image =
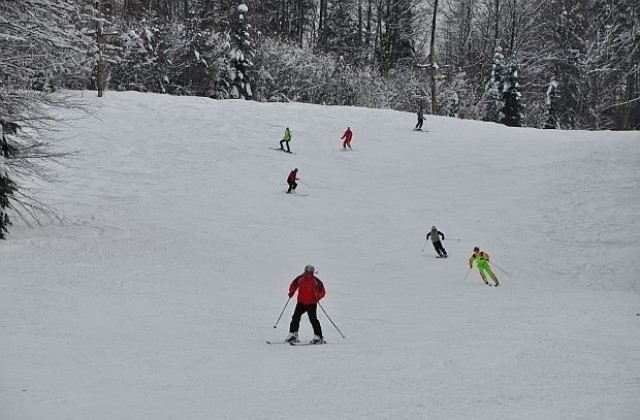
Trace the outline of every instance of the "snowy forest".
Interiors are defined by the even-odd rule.
[[[9,1],[0,1],[0,117],[10,123],[15,116],[15,105],[10,98],[25,96],[25,90],[46,92],[61,89],[122,90],[211,97],[216,99],[239,98],[261,101],[293,101],[331,105],[345,105],[413,111],[423,105],[427,113],[537,128],[630,130],[640,128],[640,3],[634,0],[366,0],[256,0],[244,2],[225,0],[31,0]]]

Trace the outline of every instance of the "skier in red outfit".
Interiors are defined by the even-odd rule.
[[[350,127],[349,126],[341,138],[342,139],[344,139],[343,145],[343,149],[345,149],[348,147],[350,150],[351,148],[351,142],[353,134],[353,133],[350,129]]]
[[[290,173],[287,178],[287,182],[289,186],[287,193],[288,194],[289,194],[296,189],[297,185],[296,180],[298,180],[297,176],[298,168],[294,168]]]
[[[292,343],[298,342],[298,333],[301,316],[306,312],[313,328],[314,334],[314,339],[310,342],[313,344],[321,344],[325,342],[323,338],[321,325],[317,317],[317,303],[324,297],[326,293],[323,283],[315,275],[315,268],[311,265],[307,265],[304,270],[304,273],[295,278],[290,285],[288,295],[290,299],[297,292],[297,304],[294,311],[290,325],[289,332],[286,341]]]

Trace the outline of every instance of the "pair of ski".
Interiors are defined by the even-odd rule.
[[[266,343],[270,345],[283,344],[288,344],[294,346],[302,346],[319,345],[326,344],[326,342],[321,343],[305,342],[300,342],[302,341],[296,342],[289,342],[284,340],[280,341],[271,341],[267,340]]]
[[[283,152],[289,154],[297,154],[292,152],[281,148],[276,148],[270,147],[271,150],[274,150]]]

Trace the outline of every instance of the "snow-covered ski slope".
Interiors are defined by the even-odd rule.
[[[79,152],[58,173],[60,181],[38,195],[56,208],[66,221],[28,228],[16,219],[8,240],[0,242],[0,420],[72,420],[423,419],[456,420],[579,419],[638,420],[640,412],[640,133],[576,132],[508,128],[495,124],[426,116],[425,133],[414,133],[415,115],[395,111],[296,104],[274,104],[111,92],[100,100],[85,92],[84,100],[95,112],[64,127],[65,149]],[[319,315],[329,346],[267,346],[264,341],[284,339],[294,304],[289,304],[276,330],[273,326],[286,301],[288,284],[308,264],[314,264],[328,291],[321,305],[347,338],[343,339],[321,310]],[[476,244],[492,255],[502,286],[485,287],[475,269],[465,278],[468,257]],[[439,259],[424,236],[433,223],[444,233],[449,259]],[[292,168],[299,168],[301,196],[287,196],[285,179]],[[292,130],[291,155],[274,151],[287,126]],[[340,138],[348,125],[354,130],[353,151],[342,151]],[[306,316],[301,322],[301,340],[313,337]]]

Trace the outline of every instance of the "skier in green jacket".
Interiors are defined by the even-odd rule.
[[[479,247],[474,247],[474,251],[472,255],[469,259],[469,266],[471,270],[473,267],[473,262],[475,261],[482,279],[486,285],[491,285],[487,280],[487,274],[493,281],[495,287],[499,286],[499,282],[497,276],[493,272],[489,266],[490,258],[489,254],[480,250]]]
[[[289,142],[291,141],[292,136],[289,127],[286,127],[285,132],[283,138],[280,142],[280,149],[288,153],[292,153],[289,146]],[[286,150],[284,149],[283,144],[286,144]]]

